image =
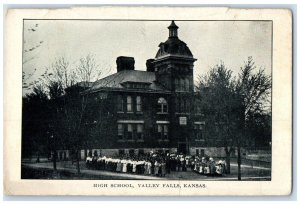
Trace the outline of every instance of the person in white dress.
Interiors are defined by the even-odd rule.
[[[148,175],[151,175],[152,173],[152,166],[151,162],[148,161],[148,167],[147,165],[148,169]]]
[[[125,173],[127,172],[127,160],[123,159],[125,160],[122,160],[122,172]]]
[[[136,169],[137,163],[136,161],[132,161],[132,172],[135,173],[136,173]]]

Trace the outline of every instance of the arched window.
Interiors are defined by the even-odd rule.
[[[190,87],[189,83],[189,79],[187,77],[185,80],[185,91],[189,91],[189,85]]]
[[[160,113],[166,113],[168,112],[168,108],[167,101],[166,102],[165,98],[162,98],[162,97],[158,99],[157,112]]]
[[[183,91],[185,90],[185,81],[182,77],[180,80],[180,89],[178,90]]]
[[[175,78],[175,91],[179,91],[179,79],[177,78]]]

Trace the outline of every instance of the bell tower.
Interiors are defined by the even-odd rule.
[[[177,38],[178,36],[178,31],[177,33],[178,27],[175,23],[174,20],[172,20],[171,25],[168,27],[169,31],[169,36],[170,38],[175,37]]]
[[[171,91],[172,95],[170,103],[168,102],[170,110],[171,128],[171,133],[173,140],[173,146],[178,148],[179,152],[186,153],[188,152],[189,148],[190,131],[193,126],[192,118],[191,116],[193,112],[193,101],[194,85],[193,72],[194,62],[196,61],[187,45],[178,38],[178,27],[173,20],[169,27],[169,36],[167,40],[159,44],[159,49],[153,62],[156,77],[156,81],[160,84],[167,90]]]
[[[193,56],[190,50],[186,44],[178,38],[178,27],[173,20],[169,27],[169,36],[167,40],[159,44],[159,49],[153,62],[155,72],[156,76],[156,80],[167,89],[173,92],[193,92],[193,69],[194,63],[197,59],[193,58]]]

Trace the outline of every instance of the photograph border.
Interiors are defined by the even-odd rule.
[[[274,192],[269,193],[271,192],[265,193],[266,192],[261,192],[261,194],[266,194],[266,195],[270,194],[275,193],[279,194],[279,192],[283,194],[285,193],[286,195],[286,192],[283,193],[282,191],[278,190]],[[6,145],[8,142],[7,135],[8,129],[5,125],[5,132],[6,138],[5,136],[5,141],[4,145]],[[274,72],[273,61],[272,62],[272,84],[274,83],[273,72]],[[16,194],[16,192],[10,189],[11,192],[10,192],[6,189],[6,194],[7,193],[12,193]],[[235,193],[233,192],[228,195],[234,194],[235,195],[240,195],[240,193]],[[4,146],[6,153],[5,151],[5,155],[9,154],[7,152],[6,146],[5,146]],[[272,148],[272,163],[273,161],[273,155],[274,151],[272,146]],[[5,74],[7,74],[7,62],[6,60],[6,65]],[[7,171],[8,171],[6,166],[5,172],[6,176],[8,174]],[[274,86],[272,86],[272,94],[274,90]],[[7,86],[7,82],[5,82],[6,87],[10,87],[11,86]],[[11,179],[8,179],[5,178],[7,183],[7,179],[8,180],[11,182]],[[249,193],[245,195],[251,195],[254,193]],[[5,117],[7,117],[7,113],[5,111]],[[5,51],[10,49],[6,47]],[[291,191],[286,190],[288,194]],[[273,101],[273,93],[272,95],[272,103]],[[24,193],[18,192],[20,193],[18,194],[26,194]],[[183,195],[187,195],[186,193],[182,193]],[[273,162],[272,164],[272,171],[273,169]],[[68,193],[73,195],[75,193]],[[9,56],[10,52],[9,52],[7,56]],[[272,53],[272,59],[273,57],[273,51]],[[7,160],[5,160],[5,163],[7,163]],[[7,188],[8,188],[7,185],[9,184],[6,184],[6,187]],[[175,195],[178,195],[178,193],[175,193]],[[214,195],[220,195],[215,193]],[[56,194],[54,193],[48,193],[51,194]],[[272,110],[273,108],[273,103],[272,105]],[[130,195],[130,193],[126,193],[129,195]],[[273,114],[272,112],[272,116],[273,118]],[[4,118],[5,120],[8,118]],[[273,136],[272,134],[272,138],[273,140]],[[286,56],[290,57],[289,55]],[[4,93],[7,94],[7,92]],[[288,104],[289,106],[291,105],[289,104]],[[179,195],[181,195],[180,192]],[[291,14],[290,12],[289,15]],[[7,97],[6,100],[8,99]],[[272,123],[273,125],[273,120]],[[273,133],[273,128],[272,131]],[[273,176],[272,179],[273,181]],[[86,194],[85,192],[84,195]],[[243,195],[246,193],[242,194]],[[151,195],[153,194],[148,194]],[[173,7],[172,9],[174,9]],[[289,65],[288,67],[290,67]],[[5,110],[7,110],[6,108]],[[272,145],[273,146],[273,142]],[[289,142],[288,144],[290,144]],[[11,176],[10,174],[9,176]],[[258,186],[260,186],[259,184]],[[95,194],[94,192],[93,194]],[[289,100],[288,101],[289,103]],[[273,110],[272,111],[273,113]]]

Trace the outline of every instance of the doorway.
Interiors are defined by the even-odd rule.
[[[177,150],[178,154],[182,154],[186,155],[187,153],[187,144],[185,143],[178,143],[178,152]]]

